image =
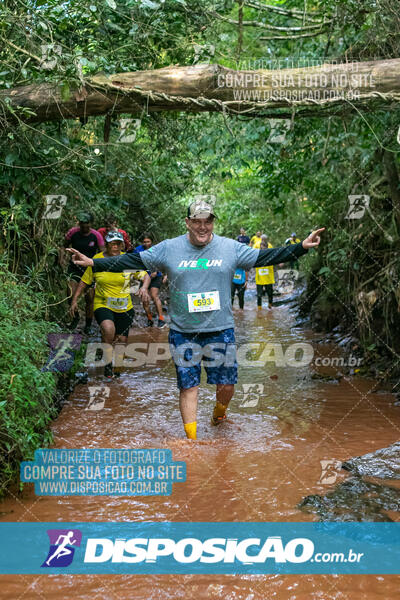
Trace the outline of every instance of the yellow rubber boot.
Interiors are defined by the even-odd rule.
[[[217,401],[213,411],[213,414],[211,420],[211,424],[216,426],[220,424],[225,418],[226,420],[226,413],[227,407]]]
[[[186,435],[188,439],[196,440],[197,438],[197,422],[195,421],[193,422],[184,424],[184,428]]]

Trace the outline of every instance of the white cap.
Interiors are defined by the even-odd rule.
[[[206,219],[211,215],[217,218],[214,212],[213,206],[205,201],[203,200],[196,200],[190,204],[187,211],[187,217],[191,219],[197,218],[202,219]]]

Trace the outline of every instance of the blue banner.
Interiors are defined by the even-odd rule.
[[[0,523],[0,574],[284,574],[400,574],[400,523],[255,523],[251,522],[185,523],[136,522],[132,523]]]

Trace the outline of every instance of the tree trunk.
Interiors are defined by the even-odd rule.
[[[356,63],[330,64],[314,67],[278,70],[236,71],[217,65],[174,66],[156,70],[116,74],[109,76],[97,75],[86,80],[83,87],[70,89],[49,83],[37,84],[0,91],[0,102],[6,119],[33,122],[54,121],[71,118],[123,113],[139,114],[145,109],[150,112],[157,111],[217,112],[222,110],[237,114],[285,117],[289,113],[265,114],[265,109],[287,108],[308,109],[295,113],[300,116],[319,116],[337,114],[353,110],[353,105],[382,106],[389,108],[400,100],[400,58],[387,60]],[[359,94],[355,97],[344,99],[344,95],[355,91]]]
[[[237,57],[237,61],[240,62],[241,54],[242,54],[243,40],[243,0],[237,0],[238,4],[238,42]]]
[[[392,204],[398,229],[400,232],[400,186],[399,175],[395,155],[391,152],[384,150],[383,157],[384,168],[388,182]]]

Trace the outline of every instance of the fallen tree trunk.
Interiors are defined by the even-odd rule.
[[[58,121],[63,119],[121,113],[137,114],[146,111],[224,112],[243,115],[287,117],[295,110],[297,116],[332,115],[354,110],[354,105],[396,107],[400,99],[400,58],[386,60],[356,63],[327,64],[314,67],[277,70],[236,71],[217,65],[172,66],[157,70],[94,76],[84,81],[80,87],[70,88],[50,83],[37,84],[0,91],[0,102],[3,107],[3,121],[13,118],[28,122]],[[289,113],[265,114],[266,110],[290,107]]]

